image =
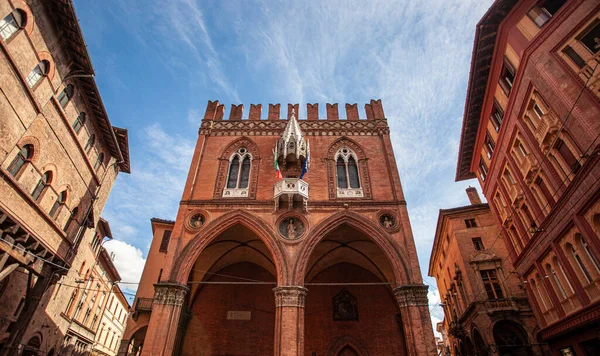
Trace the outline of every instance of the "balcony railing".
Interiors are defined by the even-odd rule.
[[[275,209],[278,210],[281,198],[288,203],[288,209],[292,209],[294,205],[294,202],[301,202],[304,210],[306,210],[309,196],[309,184],[298,178],[286,178],[277,182],[274,187],[274,195]]]
[[[137,298],[135,306],[135,312],[138,312],[143,311],[148,312],[152,311],[153,302],[153,298]]]

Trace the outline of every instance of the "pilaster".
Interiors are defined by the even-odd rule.
[[[399,307],[408,355],[437,355],[429,312],[428,297],[427,299],[428,286],[424,285],[405,285],[394,288],[393,292]]]
[[[304,287],[300,286],[281,286],[273,289],[275,294],[276,314],[275,337],[275,356],[302,356],[304,349],[303,340],[304,342],[304,315],[305,301],[308,290]]]

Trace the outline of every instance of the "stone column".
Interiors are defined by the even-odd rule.
[[[170,282],[162,282],[154,285],[155,291],[152,312],[146,335],[142,352],[142,356],[150,355],[165,356],[169,356],[173,355],[179,324],[180,315],[189,289],[186,285]]]
[[[304,351],[304,318],[305,298],[308,291],[305,287],[299,286],[281,286],[274,289],[276,306],[275,339],[274,351],[275,356],[302,356]]]
[[[395,288],[393,291],[399,306],[408,355],[415,356],[428,355],[432,356],[437,355],[437,350],[435,346],[427,296],[428,286],[424,285],[404,285]]]

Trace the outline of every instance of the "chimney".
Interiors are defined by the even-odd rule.
[[[476,188],[469,186],[466,190],[470,203],[473,205],[481,204],[482,202],[480,198],[476,189]]]

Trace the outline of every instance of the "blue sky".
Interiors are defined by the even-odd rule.
[[[426,276],[438,209],[469,204],[464,190],[469,184],[479,187],[475,181],[455,183],[454,178],[475,25],[491,4],[492,0],[322,1],[285,1],[105,0],[101,1],[75,0],[75,5],[96,71],[96,79],[113,125],[129,129],[132,173],[119,176],[103,215],[110,223],[116,241],[105,243],[116,255],[115,261],[124,281],[138,281],[151,239],[150,217],[174,219],[197,135],[197,129],[208,100],[219,100],[229,109],[231,104],[245,103],[247,117],[250,103],[300,103],[300,117],[306,117],[306,103],[320,103],[320,115],[325,116],[325,103],[359,103],[360,108],[372,98],[381,98],[391,131],[395,154],[408,206],[422,271]],[[433,307],[440,298],[432,287],[429,299]],[[434,319],[441,319],[441,308],[435,307],[432,312]],[[435,285],[435,280],[426,277],[426,283]]]

